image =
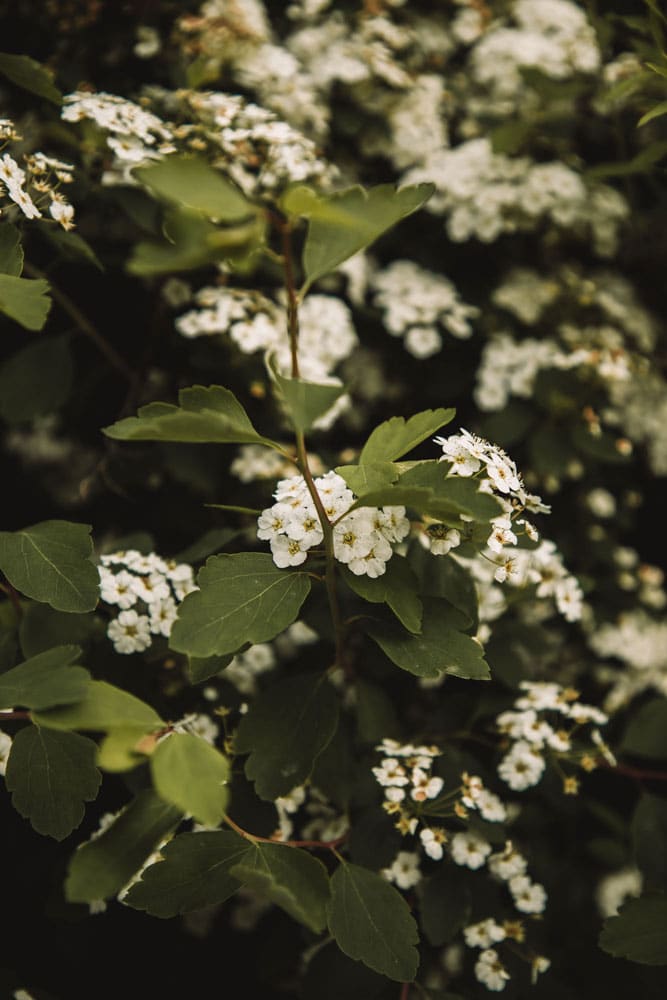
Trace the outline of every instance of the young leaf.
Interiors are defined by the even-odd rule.
[[[40,63],[26,55],[19,55],[7,53],[0,53],[0,71],[5,77],[18,86],[59,106],[62,104],[62,95],[54,84],[51,75]]]
[[[358,496],[362,496],[367,493],[381,490],[398,480],[399,472],[395,465],[390,462],[371,462],[366,464],[339,466],[334,470],[344,478],[349,488]]]
[[[638,128],[659,117],[667,114],[667,101],[663,101],[652,108],[640,118],[637,124]]]
[[[499,502],[494,496],[480,491],[477,479],[448,474],[449,464],[436,461],[426,461],[419,463],[405,472],[398,481],[397,488],[419,488],[431,490],[431,496],[421,508],[423,513],[445,520],[457,519],[461,514],[476,521],[488,522],[502,513]]]
[[[201,738],[190,734],[175,733],[159,742],[150,758],[150,767],[155,789],[164,800],[178,807],[184,813],[189,813],[198,821],[210,826],[216,826],[223,818],[228,800],[227,782],[229,775],[229,764],[225,757],[214,747]]]
[[[424,601],[424,611],[421,635],[414,636],[391,624],[370,626],[368,633],[386,654],[390,660],[405,670],[421,677],[437,677],[445,673],[472,680],[490,680],[490,673],[481,645],[460,630],[463,615],[445,601],[427,597]]]
[[[230,870],[232,875],[279,906],[295,919],[316,933],[320,933],[326,926],[326,907],[329,897],[329,884],[326,870],[323,864],[305,851],[279,844],[255,843]]]
[[[90,537],[91,526],[59,520],[48,520],[16,532],[0,532],[0,567],[14,587],[26,596],[48,604],[57,610],[71,612],[85,612],[95,609],[99,595],[99,574],[91,560],[92,544]]]
[[[667,698],[656,698],[643,705],[636,710],[627,727],[621,743],[621,750],[628,753],[647,758],[662,759],[667,759]]]
[[[242,883],[230,874],[230,869],[242,860],[243,856],[252,849],[247,841],[230,831],[203,831],[178,835],[163,848],[163,860],[147,868],[139,881],[132,886],[124,900],[127,905],[156,917],[167,918],[186,913],[225,901],[237,891]]]
[[[19,813],[29,819],[36,832],[61,840],[68,836],[80,823],[84,815],[84,802],[95,800],[101,781],[101,776],[95,765],[96,744],[80,734],[55,732],[35,725],[22,728],[14,738],[7,766],[6,779],[7,787],[12,793],[12,803]]]
[[[172,154],[148,165],[136,167],[132,174],[156,196],[181,205],[186,208],[202,213],[211,218],[226,221],[234,221],[242,219],[253,213],[253,207],[238,188],[227,180],[204,160],[194,156]]]
[[[365,576],[357,576],[344,567],[342,571],[343,578],[349,587],[362,598],[372,603],[386,603],[409,632],[417,633],[421,631],[422,604],[418,594],[418,581],[406,559],[395,554],[387,564],[385,574],[375,579]]]
[[[245,766],[246,777],[255,782],[255,790],[261,798],[271,800],[284,795],[296,786],[301,784],[310,776],[316,759],[332,739],[337,726],[339,705],[335,691],[320,674],[287,678],[273,685],[260,695],[242,719],[235,739],[235,753],[250,754]]]
[[[151,749],[156,737],[147,735],[143,728],[129,726],[112,728],[100,743],[97,754],[97,764],[102,770],[113,773],[122,773],[133,769],[146,761],[146,753]]]
[[[70,665],[80,656],[80,647],[67,645],[56,647],[29,659],[0,676],[0,706],[24,706],[36,710],[40,710],[79,701],[85,696],[91,676],[83,667]]]
[[[373,430],[362,450],[359,460],[361,465],[377,462],[394,461],[410,452],[416,446],[435,433],[454,418],[456,411],[452,408],[440,408],[420,412],[407,419],[397,416],[389,419]]]
[[[88,903],[110,898],[123,889],[159,844],[174,828],[182,818],[179,810],[160,799],[156,793],[149,789],[141,792],[100,835],[79,847],[72,857],[65,885],[65,894],[68,901]]]
[[[396,190],[393,185],[385,184],[366,190],[358,186],[327,196],[318,196],[307,188],[299,187],[287,192],[283,200],[283,207],[287,213],[307,217],[309,224],[303,255],[305,281],[301,291],[301,295],[319,278],[331,271],[357,252],[373,243],[376,239],[402,219],[419,209],[433,193],[434,187],[430,184],[420,184]]]
[[[107,731],[118,728],[123,729],[134,728],[139,735],[160,729],[165,725],[153,708],[128,692],[102,681],[90,681],[87,686],[85,697],[76,704],[41,712],[33,716],[38,724],[56,729],[73,730]]]
[[[417,927],[407,904],[398,891],[379,875],[353,864],[342,863],[331,878],[331,900],[327,909],[329,930],[341,950],[352,959],[359,960],[378,973],[398,982],[409,982],[415,979],[419,963]]]
[[[51,306],[51,299],[47,296],[50,288],[48,281],[41,279],[27,279],[9,274],[0,274],[0,311],[27,329],[34,331],[40,331],[44,325]]]
[[[650,965],[667,965],[667,895],[660,893],[641,896],[637,899],[629,899],[620,909],[618,915],[608,918],[605,922],[599,938],[599,945],[606,952],[616,957],[623,957],[635,962]]]
[[[21,275],[23,268],[24,254],[20,239],[20,233],[15,225],[3,221],[0,225],[0,273],[17,277]]]
[[[119,440],[146,440],[203,443],[254,443],[280,448],[275,442],[261,436],[254,428],[245,410],[230,390],[215,385],[210,387],[195,386],[179,391],[179,405],[163,403],[152,403],[140,408],[137,416],[123,419],[102,430],[108,437]]]
[[[196,579],[200,589],[188,595],[181,605],[170,638],[170,648],[199,658],[236,652],[243,644],[269,641],[294,621],[310,589],[310,581],[304,573],[286,571],[276,567],[269,553],[240,553],[210,557]]]
[[[6,361],[0,369],[0,416],[9,423],[18,423],[51,413],[59,409],[69,397],[73,379],[73,368],[69,337],[65,335],[38,340],[25,346]]]
[[[345,390],[344,385],[334,384],[322,384],[308,381],[298,378],[289,378],[280,374],[272,361],[268,361],[268,368],[272,379],[277,388],[279,394],[284,401],[292,423],[295,429],[301,431],[308,430],[319,417],[330,409]]]

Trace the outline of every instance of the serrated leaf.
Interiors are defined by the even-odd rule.
[[[173,917],[225,901],[237,891],[241,884],[229,871],[251,849],[248,841],[229,831],[203,831],[195,833],[184,833],[171,840],[162,851],[163,860],[147,868],[139,881],[132,886],[124,900],[127,905],[161,918]]]
[[[26,55],[21,55],[6,53],[0,53],[0,72],[16,85],[59,106],[62,104],[62,95],[53,82],[51,75],[40,63]]]
[[[65,886],[65,894],[68,901],[87,903],[103,900],[115,895],[123,889],[159,844],[176,826],[182,818],[180,810],[162,800],[153,790],[148,789],[141,792],[99,836],[78,848],[71,859]]]
[[[281,203],[286,213],[307,217],[309,224],[303,254],[304,284],[301,290],[301,295],[319,278],[333,270],[360,250],[372,244],[376,239],[402,219],[419,209],[433,193],[433,184],[423,184],[397,189],[388,184],[366,190],[358,186],[327,196],[319,196],[307,188],[299,187],[287,192]]]
[[[374,579],[367,576],[357,576],[343,566],[342,573],[343,578],[348,586],[358,595],[371,603],[386,603],[409,632],[419,633],[421,629],[422,605],[418,592],[418,580],[405,558],[395,554],[388,563],[384,575]]]
[[[15,277],[19,277],[23,269],[24,254],[22,246],[20,233],[15,225],[5,222],[0,224],[0,273],[8,274]]]
[[[145,440],[202,443],[254,443],[280,448],[277,444],[261,436],[254,428],[245,410],[231,391],[220,386],[194,386],[179,391],[179,404],[152,403],[139,409],[138,416],[126,418],[102,430],[108,437],[118,440]]]
[[[280,374],[273,361],[268,361],[267,366],[279,395],[283,400],[294,428],[300,431],[307,431],[318,418],[328,411],[345,391],[344,385],[334,385],[311,382],[300,378],[289,378]]]
[[[294,621],[310,589],[310,581],[304,573],[286,571],[276,567],[271,556],[264,553],[240,553],[210,557],[197,578],[199,590],[188,595],[182,603],[170,637],[170,648],[197,657],[220,656],[235,652],[245,644],[269,641]]]
[[[59,520],[48,520],[16,532],[0,532],[0,567],[14,587],[24,595],[48,604],[57,610],[71,612],[84,612],[94,610],[99,597],[99,573],[90,558],[92,554],[91,526]]]
[[[658,698],[650,701],[636,710],[630,720],[622,740],[620,749],[625,752],[646,758],[667,759],[667,698]]]
[[[353,864],[343,863],[336,870],[331,880],[331,900],[327,909],[329,930],[339,947],[348,957],[361,961],[376,972],[398,982],[411,982],[415,978],[419,964],[417,927],[407,904],[398,891],[379,875]]]
[[[33,716],[37,723],[54,729],[101,731],[106,732],[113,729],[136,729],[138,734],[151,732],[164,727],[164,723],[152,707],[128,692],[103,681],[90,681],[87,686],[85,697],[76,704],[41,712]]]
[[[467,619],[447,602],[433,598],[425,598],[421,634],[414,636],[390,623],[369,626],[368,633],[393,663],[407,671],[421,677],[438,677],[445,673],[471,680],[489,680],[491,675],[480,644],[460,630],[467,624]]]
[[[184,813],[192,815],[196,820],[210,826],[215,826],[223,819],[228,799],[227,783],[229,776],[229,765],[227,760],[218,750],[203,739],[191,734],[174,733],[159,742],[150,758],[150,769],[155,789],[164,800],[176,806]]]
[[[34,331],[40,331],[45,324],[51,305],[51,300],[48,295],[50,288],[48,281],[41,279],[27,279],[9,274],[0,274],[0,311],[27,329]]]
[[[177,153],[165,157],[157,162],[133,168],[132,174],[156,196],[181,205],[188,209],[203,213],[211,218],[226,221],[235,221],[245,218],[253,212],[253,207],[238,188],[226,179],[203,159]]]
[[[6,776],[7,787],[12,793],[12,803],[19,813],[29,819],[36,832],[62,840],[79,825],[84,815],[84,802],[95,799],[101,782],[101,776],[95,765],[96,746],[92,740],[77,734],[56,732],[36,726],[29,726],[20,730],[14,739],[8,761]]]
[[[392,462],[371,462],[361,465],[349,465],[336,467],[335,472],[344,478],[349,488],[359,497],[370,492],[376,492],[393,483],[398,479],[399,471]]]
[[[246,777],[255,782],[255,791],[262,799],[273,800],[286,794],[310,776],[316,759],[333,737],[337,726],[339,705],[335,691],[322,675],[308,675],[284,679],[273,685],[259,696],[242,719],[235,740],[235,753],[250,754],[245,766]]]
[[[610,917],[605,922],[599,938],[599,946],[606,952],[616,957],[622,957],[638,963],[652,965],[667,965],[667,895],[661,893],[641,896],[637,899],[631,899],[622,906],[617,916]]]
[[[456,412],[454,408],[439,408],[435,410],[425,410],[407,419],[398,416],[393,417],[376,427],[370,435],[361,453],[359,460],[360,465],[377,462],[392,462],[405,455],[453,419]]]
[[[6,361],[0,369],[0,416],[10,424],[31,420],[37,417],[49,414],[59,409],[69,397],[73,380],[73,369],[69,336],[65,335],[35,341],[25,346]]]
[[[463,515],[476,521],[487,522],[501,514],[502,510],[496,497],[480,491],[479,480],[469,477],[450,475],[448,463],[434,460],[419,463],[402,474],[397,484],[398,488],[419,488],[431,490],[431,495],[428,501],[423,505],[422,512],[444,520],[457,518]]]
[[[633,851],[636,863],[644,877],[645,884],[656,889],[667,889],[667,853],[664,848],[667,843],[667,800],[657,795],[643,793],[637,805],[632,821],[631,828]]]
[[[46,709],[79,701],[85,696],[90,680],[90,674],[83,667],[70,665],[81,655],[81,648],[71,645],[64,645],[52,649],[32,657],[0,676],[0,706],[24,706],[35,710]]]
[[[255,843],[230,870],[232,875],[279,906],[295,919],[316,933],[320,933],[326,926],[326,907],[329,897],[329,884],[325,866],[304,850],[277,844]]]

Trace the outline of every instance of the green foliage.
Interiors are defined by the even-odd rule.
[[[253,212],[253,208],[238,188],[233,185],[201,158],[176,154],[172,154],[155,163],[134,168],[133,175],[157,197],[176,203],[187,209],[196,211],[216,220],[233,222],[245,218]]]
[[[87,686],[85,695],[81,701],[75,704],[40,712],[34,715],[34,720],[45,727],[67,730],[109,731],[115,729],[133,729],[139,734],[147,733],[161,728],[165,725],[153,708],[130,693],[103,681],[92,681]]]
[[[333,270],[360,250],[369,246],[379,237],[402,219],[416,211],[428,200],[434,189],[429,183],[396,189],[391,185],[382,185],[366,190],[360,187],[354,187],[330,196],[319,196],[308,187],[297,187],[288,191],[282,200],[282,207],[288,214],[307,218],[309,224],[303,255],[304,284],[301,290],[301,296],[319,278]]]
[[[234,555],[223,555],[210,557],[198,577],[199,590],[189,595],[182,604],[170,638],[171,649],[198,657],[222,656],[237,651],[245,644],[264,642],[273,638],[294,621],[310,589],[309,577],[301,573],[287,573],[276,567],[270,555],[262,553],[241,553]]]
[[[360,497],[370,492],[379,491],[383,488],[392,484],[398,479],[399,471],[396,465],[390,462],[373,462],[366,464],[350,465],[336,467],[335,471],[344,478],[349,488]]]
[[[79,658],[81,651],[77,646],[60,646],[37,655],[27,660],[0,676],[0,704],[8,706],[24,706],[36,710],[42,710],[79,701],[86,695],[90,678],[88,671],[81,667],[71,665]]]
[[[257,842],[253,844],[231,868],[231,874],[242,882],[279,906],[295,919],[316,933],[323,931],[326,925],[326,906],[329,899],[329,882],[324,865],[304,850],[283,845]]]
[[[19,231],[12,223],[2,222],[0,226],[0,273],[17,277],[21,275],[23,269],[24,255]]]
[[[91,526],[59,520],[49,520],[15,532],[0,531],[0,567],[13,586],[28,597],[48,604],[56,610],[70,612],[84,612],[94,610],[99,594],[99,574],[92,560]]]
[[[239,880],[231,875],[230,871],[251,849],[248,842],[231,831],[203,831],[178,835],[162,849],[163,860],[145,869],[140,880],[131,887],[125,901],[130,906],[161,918],[169,918],[225,901],[237,891],[241,884]]]
[[[193,386],[179,392],[179,405],[164,403],[152,403],[139,409],[138,416],[126,418],[104,429],[105,435],[116,440],[143,440],[200,443],[256,443],[280,449],[279,445],[258,434],[244,409],[231,391],[219,386]]]
[[[29,56],[3,52],[0,56],[0,73],[17,86],[47,100],[52,103],[59,106],[62,102],[62,95],[53,83],[52,76],[44,66]]]
[[[9,423],[17,423],[54,412],[69,398],[73,380],[73,368],[68,335],[37,340],[27,345],[11,357],[0,369],[0,416]]]
[[[181,812],[173,806],[164,802],[153,790],[144,790],[123,810],[103,832],[80,847],[72,856],[65,885],[66,898],[71,902],[89,903],[110,898],[122,890],[146,861],[149,856],[177,825],[181,818]]]
[[[272,800],[287,793],[307,780],[317,759],[333,737],[338,719],[338,699],[331,685],[320,674],[287,678],[273,685],[256,700],[242,720],[237,732],[234,749],[237,754],[249,754],[245,767],[246,777],[255,782],[256,793],[262,798]]]
[[[667,965],[667,895],[655,893],[629,900],[620,909],[618,915],[606,919],[598,942],[603,950],[616,957],[622,957],[638,963],[650,965]]]
[[[359,596],[371,603],[386,603],[391,609],[402,624],[409,632],[419,633],[421,629],[422,611],[422,603],[418,594],[418,581],[407,560],[395,554],[387,565],[385,573],[379,577],[357,576],[344,567],[342,574],[347,585]]]
[[[417,974],[419,958],[415,945],[418,940],[417,928],[405,901],[398,891],[379,875],[357,865],[344,863],[337,868],[331,880],[331,900],[327,909],[329,930],[341,950],[352,959],[360,960],[371,969],[398,982],[411,982]]]
[[[292,424],[297,431],[305,431],[310,429],[315,421],[330,408],[345,390],[342,385],[331,385],[314,383],[298,378],[288,378],[280,374],[273,363],[269,362],[269,371],[278,393],[284,402]]]
[[[41,279],[25,279],[10,273],[0,273],[0,311],[27,329],[33,331],[40,331],[45,324],[51,305],[51,299],[47,296],[50,289],[48,281]]]
[[[461,630],[466,627],[467,621],[462,614],[441,598],[425,598],[421,634],[411,635],[393,624],[371,625],[368,629],[368,633],[380,647],[390,660],[404,670],[421,677],[438,678],[444,673],[471,680],[489,680],[491,675],[480,644]]]
[[[624,752],[647,758],[663,759],[667,758],[667,698],[652,700],[639,708],[630,720],[622,739],[621,748]]]
[[[84,802],[95,800],[102,778],[95,764],[96,746],[92,740],[75,733],[59,732],[33,725],[21,729],[14,739],[8,762],[6,776],[7,788],[12,794],[12,804],[22,816],[29,819],[36,832],[61,840],[68,836],[80,823],[84,815]]]
[[[158,743],[150,758],[150,768],[155,788],[162,799],[178,807],[182,812],[191,814],[197,821],[210,826],[216,826],[223,819],[228,799],[227,783],[229,776],[229,766],[225,757],[215,748],[201,738],[190,734],[174,733]]]
[[[25,609],[19,628],[20,645],[24,656],[31,657],[50,649],[55,646],[66,644],[84,645],[91,637],[98,623],[93,613],[83,613],[79,614],[57,611],[46,604],[29,603]]]
[[[359,460],[360,466],[378,462],[392,462],[407,454],[418,445],[434,434],[453,419],[456,411],[452,408],[440,408],[435,410],[428,410],[418,413],[407,419],[400,417],[392,417],[374,429],[368,438],[361,452]]]

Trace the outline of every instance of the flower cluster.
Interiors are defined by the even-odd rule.
[[[177,613],[177,605],[187,594],[196,589],[192,567],[187,564],[163,559],[154,553],[145,555],[133,549],[100,556],[100,597],[105,604],[120,609],[118,615],[109,622],[107,633],[117,653],[128,654],[144,651],[150,647],[154,636],[169,636]]]
[[[611,685],[604,704],[607,711],[616,711],[643,691],[653,690],[667,697],[667,622],[654,618],[642,609],[636,609],[623,614],[617,622],[601,624],[589,637],[589,644],[597,655],[606,659],[621,661],[623,670],[614,667],[609,663],[599,667],[597,673],[600,680]]]
[[[48,200],[48,215],[65,230],[74,229],[74,209],[61,192],[60,185],[72,183],[74,167],[70,164],[38,152],[23,155],[24,169],[9,152],[4,152],[0,158],[0,193],[6,196],[12,204],[16,205],[28,219],[42,218]],[[11,140],[17,142],[22,139],[11,119],[0,119],[0,153]],[[0,211],[7,210],[1,205]]]
[[[392,543],[399,542],[407,536],[410,526],[403,507],[366,507],[349,511],[356,498],[342,477],[331,471],[313,481],[327,518],[333,525],[334,557],[356,575],[366,575],[375,578],[384,574],[387,562],[393,554]],[[274,497],[277,503],[263,511],[258,520],[258,538],[270,541],[274,563],[281,568],[299,565],[306,561],[308,550],[323,543],[323,531],[317,511],[305,480],[301,475],[279,481]]]
[[[278,812],[279,825],[274,839],[283,841],[291,839],[295,831],[296,814],[300,812],[299,838],[311,841],[330,842],[344,836],[349,827],[348,817],[335,808],[323,793],[313,785],[295,786],[287,795],[275,799],[274,804]]]
[[[520,687],[524,693],[514,703],[514,710],[502,712],[496,719],[497,728],[512,744],[497,768],[499,775],[513,790],[520,791],[538,784],[545,770],[548,754],[561,763],[569,760],[590,771],[595,767],[599,755],[612,764],[616,762],[596,727],[592,730],[590,738],[594,747],[589,742],[583,750],[574,746],[574,735],[582,727],[604,725],[608,720],[607,715],[598,708],[580,702],[578,691],[553,682],[540,682],[522,681]],[[565,794],[577,794],[578,781],[574,774],[563,778]]]

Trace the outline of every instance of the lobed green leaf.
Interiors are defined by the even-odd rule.
[[[306,851],[284,845],[259,843],[252,845],[230,869],[230,873],[241,882],[272,901],[295,919],[317,934],[324,930],[326,923],[326,906],[329,899],[329,882],[325,866]]]

